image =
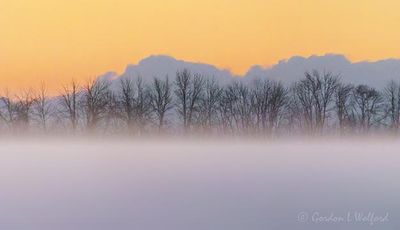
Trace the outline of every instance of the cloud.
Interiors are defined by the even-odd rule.
[[[276,64],[270,67],[264,67],[256,65],[249,69],[245,75],[241,76],[234,75],[230,71],[218,68],[210,64],[190,62],[182,60],[178,60],[170,56],[162,55],[152,55],[142,60],[137,64],[128,65],[124,73],[118,76],[113,75],[112,78],[109,77],[110,73],[105,74],[112,80],[126,77],[133,78],[140,76],[146,81],[150,81],[154,77],[163,78],[167,76],[172,80],[175,76],[176,72],[183,69],[188,69],[192,72],[201,74],[205,76],[214,76],[222,82],[228,82],[233,79],[238,78],[249,80],[256,78],[265,78],[280,81],[284,83],[289,84],[304,77],[304,72],[314,70],[329,72],[340,75],[344,82],[355,84],[367,84],[378,88],[382,88],[391,80],[400,80],[400,59],[388,59],[372,62],[368,61],[358,62],[352,62],[343,55],[337,54],[327,54],[320,56],[315,55],[308,57],[294,56],[286,60],[282,60]]]

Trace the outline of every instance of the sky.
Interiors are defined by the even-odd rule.
[[[243,74],[254,64],[268,66],[295,55],[307,56],[315,54],[320,55],[331,53],[343,54],[354,61],[393,58],[400,58],[400,1],[396,0],[207,0],[21,0],[0,0],[0,88],[18,89],[38,86],[40,82],[45,82],[49,89],[55,91],[72,78],[82,81],[95,77],[108,71],[123,72],[127,64],[135,63],[152,54],[167,54],[185,60],[212,64],[218,67],[228,69],[237,74]]]

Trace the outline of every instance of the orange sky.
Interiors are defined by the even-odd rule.
[[[243,73],[253,64],[271,65],[282,59],[295,55],[307,56],[312,54],[343,53],[353,60],[373,60],[392,57],[400,57],[400,1],[394,0],[194,0],[0,0],[0,88],[8,87],[12,89],[38,85],[40,81],[46,81],[51,90],[57,90],[60,84],[72,78],[85,79],[96,76],[110,70],[122,72],[127,64],[134,63],[151,54],[168,54],[180,59],[210,63],[237,73]]]

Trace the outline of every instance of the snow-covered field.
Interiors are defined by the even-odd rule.
[[[359,229],[400,229],[400,141],[390,140],[361,140],[345,141],[335,140],[305,141],[297,140],[269,142],[243,141],[196,141],[158,140],[136,141],[106,139],[76,140],[63,141],[59,139],[32,139],[0,141],[0,229],[81,230],[224,230]]]

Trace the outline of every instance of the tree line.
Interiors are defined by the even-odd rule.
[[[394,81],[388,82],[384,90],[378,90],[370,86],[343,83],[340,76],[327,72],[310,71],[305,73],[302,79],[287,86],[279,82],[261,78],[248,81],[237,79],[227,83],[219,83],[218,78],[200,75],[185,69],[177,72],[174,78],[154,78],[150,81],[145,81],[141,78],[122,78],[114,82],[98,79],[79,85],[75,80],[63,87],[58,97],[48,97],[45,85],[34,91],[29,89],[13,97],[7,91],[2,95],[0,111],[2,133],[24,133],[37,132],[52,133],[56,132],[67,133],[119,133],[135,135],[158,134],[191,134],[260,135],[270,136],[275,135],[306,134],[310,135],[333,134],[364,134],[374,132],[385,132],[398,133],[400,121],[400,84]]]

